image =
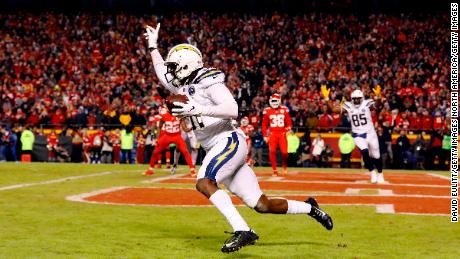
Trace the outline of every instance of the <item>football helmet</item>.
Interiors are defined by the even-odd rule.
[[[168,113],[168,110],[166,106],[163,105],[159,107],[159,113],[160,115],[164,115]]]
[[[241,121],[240,122],[241,126],[245,126],[249,125],[249,118],[245,116],[246,117],[241,118]]]
[[[166,80],[168,83],[172,83],[175,87],[179,87],[185,84],[186,79],[196,70],[203,67],[202,55],[199,49],[192,45],[188,44],[179,44],[170,49],[167,56],[164,64],[167,68],[167,71],[165,75]]]
[[[358,89],[356,90],[354,90],[351,95],[352,103],[357,107],[359,107],[361,104],[364,98],[364,95],[362,91]]]
[[[269,103],[271,107],[275,109],[279,107],[281,103],[281,96],[279,94],[275,93],[276,94],[272,94],[269,100]]]

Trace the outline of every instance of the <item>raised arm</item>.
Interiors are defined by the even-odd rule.
[[[146,32],[144,35],[148,42],[148,49],[150,53],[156,74],[161,84],[171,92],[173,93],[177,93],[177,88],[172,85],[172,84],[167,82],[165,75],[167,72],[167,68],[164,64],[164,60],[158,50],[158,45],[157,43],[158,39],[158,35],[160,27],[160,23],[158,23],[156,28],[146,25]]]

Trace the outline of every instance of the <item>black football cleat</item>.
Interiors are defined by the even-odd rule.
[[[224,253],[229,253],[237,251],[241,248],[247,245],[254,245],[255,243],[259,238],[259,237],[256,233],[251,230],[247,231],[236,231],[232,233],[230,232],[233,236],[226,240],[221,250]]]
[[[310,216],[320,223],[328,230],[332,230],[333,228],[333,224],[332,219],[327,213],[320,209],[320,208],[317,202],[314,198],[310,197],[305,202],[311,205],[311,211],[308,215]]]

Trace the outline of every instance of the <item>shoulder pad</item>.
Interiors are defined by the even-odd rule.
[[[344,102],[342,105],[343,108],[347,110],[351,108],[352,107],[350,102]]]
[[[368,107],[372,106],[375,102],[375,101],[371,99],[366,99],[368,100],[364,100],[364,103],[366,107]]]
[[[264,107],[263,114],[265,114],[269,111],[270,111],[271,108],[270,107],[266,107],[265,109]]]
[[[224,82],[225,78],[225,76],[223,72],[215,68],[205,68],[201,70],[200,70],[198,74],[194,80],[193,79],[192,84],[201,84],[212,85],[218,83]]]

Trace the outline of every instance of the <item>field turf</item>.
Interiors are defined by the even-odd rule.
[[[301,215],[261,215],[245,207],[237,208],[261,238],[255,246],[249,246],[231,255],[221,254],[220,248],[228,235],[223,232],[232,230],[226,221],[214,207],[170,207],[119,205],[84,203],[66,200],[67,196],[120,186],[152,187],[156,184],[141,182],[147,179],[169,175],[168,171],[159,169],[153,177],[141,176],[145,166],[128,165],[36,164],[0,163],[0,258],[233,258],[459,258],[460,225],[451,223],[449,216],[438,216],[379,214],[374,206],[323,206],[333,217],[335,225],[334,230],[329,232],[308,217]],[[327,173],[363,172],[361,170],[347,170],[329,169],[323,171]],[[302,174],[320,169],[294,169]],[[185,183],[175,186],[193,188],[192,184]],[[392,171],[392,173],[413,173],[409,171]],[[65,178],[74,176],[89,176],[80,178]],[[261,173],[268,168],[256,169]],[[449,176],[447,172],[438,174]],[[60,180],[52,182],[44,182],[56,179]],[[16,185],[33,183],[27,186]],[[4,188],[15,185],[10,189]]]

